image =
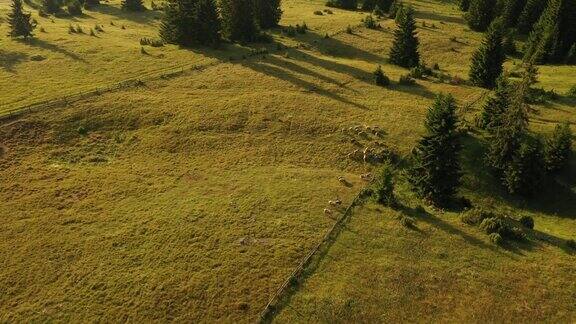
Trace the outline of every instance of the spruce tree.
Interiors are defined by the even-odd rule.
[[[480,127],[494,133],[502,124],[502,117],[507,110],[510,104],[510,95],[511,87],[506,76],[502,75],[496,80],[496,87],[494,95],[488,99],[483,108],[480,119]]]
[[[518,18],[517,27],[518,32],[522,34],[529,34],[538,20],[542,13],[546,7],[548,0],[527,0],[526,4],[520,14]]]
[[[11,11],[8,15],[8,24],[10,27],[9,37],[22,37],[26,38],[34,36],[32,33],[36,25],[31,21],[31,13],[23,13],[23,7],[22,0],[13,0],[11,7]]]
[[[542,189],[545,173],[544,162],[542,154],[542,146],[540,141],[527,136],[520,144],[518,148],[514,153],[510,162],[505,168],[502,179],[505,186],[509,193],[514,194],[519,194],[525,196],[533,196]]]
[[[576,1],[572,0],[550,0],[545,10],[532,31],[526,44],[523,60],[536,63],[562,63],[566,58],[570,49],[576,42]]]
[[[505,28],[510,28],[516,26],[518,20],[519,14],[526,5],[526,0],[506,0],[504,3],[501,16],[502,16],[503,22]]]
[[[160,36],[165,42],[187,46],[205,45],[214,46],[218,46],[220,39],[220,23],[215,0],[171,0],[165,7],[165,14],[162,21],[160,29]]]
[[[547,139],[545,149],[545,156],[546,170],[551,173],[559,171],[567,166],[572,147],[572,132],[568,123],[566,123],[557,125],[551,137]]]
[[[222,28],[224,36],[233,41],[248,42],[255,41],[259,35],[259,30],[256,22],[254,8],[254,2],[251,0],[220,0],[220,10],[222,18]]]
[[[503,65],[505,58],[505,54],[503,46],[502,24],[498,19],[491,26],[486,34],[482,44],[473,55],[469,75],[470,81],[475,85],[491,89],[495,86],[496,79],[499,77],[503,70]]]
[[[124,0],[121,2],[121,6],[123,10],[135,12],[139,11],[143,11],[146,9],[143,3],[143,0]]]
[[[397,17],[397,28],[395,32],[395,38],[390,53],[390,62],[393,64],[408,68],[418,66],[420,62],[420,57],[418,51],[419,42],[416,36],[416,27],[414,17],[414,10],[410,7],[405,7]]]
[[[439,206],[445,206],[454,197],[460,182],[461,173],[458,158],[461,148],[456,128],[457,126],[456,106],[454,98],[450,95],[439,95],[428,111],[425,123],[426,133],[421,139],[413,151],[413,164],[408,173],[408,179],[416,193],[421,197]]]
[[[486,31],[490,25],[495,16],[496,0],[471,0],[466,17],[469,26],[472,30],[479,31]]]
[[[469,10],[471,0],[460,0],[459,4],[459,8],[460,10],[465,12]]]
[[[527,87],[523,82],[510,92],[509,106],[501,116],[498,127],[494,129],[487,155],[487,161],[489,165],[499,173],[503,174],[510,164],[524,139],[527,137],[528,117],[528,108],[524,100]]]
[[[363,11],[370,11],[374,10],[374,9],[376,5],[376,0],[364,0],[361,7]]]
[[[256,18],[258,22],[260,28],[265,29],[273,28],[277,26],[282,16],[281,4],[281,0],[255,0],[255,4]]]

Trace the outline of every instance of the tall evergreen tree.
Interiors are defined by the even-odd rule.
[[[526,4],[520,14],[518,18],[517,27],[518,32],[522,34],[529,34],[538,20],[542,13],[546,7],[548,0],[527,0]]]
[[[413,151],[413,165],[409,171],[409,181],[418,195],[441,207],[445,205],[454,197],[460,182],[461,172],[458,155],[461,149],[456,129],[458,120],[456,114],[456,103],[452,96],[439,95],[428,111],[425,123],[426,133],[421,139]]]
[[[9,37],[22,37],[26,38],[34,36],[32,33],[36,25],[31,21],[31,13],[24,13],[23,8],[22,0],[13,0],[11,7],[11,11],[8,15],[8,24],[10,27]]]
[[[139,11],[143,11],[146,9],[143,3],[143,0],[124,0],[121,2],[121,6],[123,10],[136,12]]]
[[[524,59],[526,61],[537,63],[559,63],[565,60],[571,47],[576,43],[576,1],[572,0],[550,0],[544,12],[538,21],[530,35],[525,48]]]
[[[165,8],[165,13],[160,30],[160,36],[165,42],[187,46],[203,45],[218,46],[220,39],[220,23],[215,0],[171,0]]]
[[[256,40],[259,34],[259,30],[255,18],[254,4],[253,0],[220,0],[220,10],[222,18],[222,28],[224,36],[233,41],[247,42],[251,42]]]
[[[460,0],[459,5],[460,10],[465,12],[469,10],[471,0]]]
[[[503,23],[505,28],[510,28],[515,27],[518,21],[519,14],[525,6],[527,0],[506,0],[503,5],[502,12],[501,17],[502,15]]]
[[[265,29],[272,28],[277,26],[282,16],[281,4],[281,0],[255,0],[255,4],[256,18],[261,29]]]
[[[503,65],[505,58],[505,54],[503,46],[503,38],[502,25],[501,21],[497,20],[491,26],[486,34],[482,44],[473,55],[469,75],[471,82],[475,85],[492,89],[495,85],[496,79],[499,77],[503,70]]]
[[[483,31],[487,30],[495,16],[496,0],[471,0],[466,17],[469,26],[472,30],[479,31]]]
[[[344,9],[352,9],[356,10],[358,7],[358,0],[332,0],[328,2],[330,3],[330,4],[336,7]]]
[[[390,62],[396,65],[409,68],[419,65],[420,61],[420,57],[418,51],[419,42],[416,33],[416,27],[414,17],[414,9],[410,7],[405,7],[397,15],[397,28],[395,32],[395,38],[390,53]]]
[[[568,163],[568,161],[572,148],[572,132],[568,123],[566,123],[557,125],[551,137],[547,139],[545,149],[545,156],[546,168],[548,172],[556,172],[566,167]]]
[[[542,151],[542,146],[539,140],[527,137],[520,143],[518,149],[514,153],[510,162],[506,167],[503,174],[502,181],[509,193],[514,194],[519,194],[525,196],[532,196],[540,191],[542,187],[545,173],[544,162]]]
[[[484,129],[494,133],[498,128],[502,126],[502,119],[510,104],[510,95],[511,87],[506,76],[502,75],[497,79],[494,96],[488,99],[484,106],[480,119],[480,126]]]

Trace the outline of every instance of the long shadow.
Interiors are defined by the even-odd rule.
[[[463,238],[466,242],[471,244],[480,248],[491,250],[493,252],[501,254],[503,253],[496,247],[492,245],[486,243],[464,232],[450,224],[435,216],[422,209],[412,208],[408,206],[402,205],[398,207],[401,212],[413,218],[424,222],[439,229],[452,235],[457,235]]]
[[[76,54],[60,47],[56,45],[37,38],[31,38],[33,39],[22,40],[18,40],[23,44],[48,50],[64,55],[73,59],[85,63],[87,62],[82,58]]]
[[[284,67],[294,72],[310,76],[326,82],[334,84],[334,85],[343,86],[341,83],[336,80],[321,74],[305,68],[288,60],[282,60],[274,56],[266,56],[265,62],[270,63],[276,66],[280,67]]]
[[[28,58],[28,55],[24,53],[20,52],[8,52],[1,49],[0,50],[0,67],[6,71],[11,73],[15,73],[14,67]]]
[[[433,20],[452,23],[465,25],[466,23],[463,17],[457,17],[442,15],[433,12],[418,10],[416,10],[415,17],[419,19]]]
[[[148,24],[152,22],[159,17],[158,13],[151,10],[147,10],[139,12],[130,12],[124,11],[120,8],[112,5],[106,4],[101,4],[89,10],[90,11],[96,12],[112,16],[118,19],[123,19],[132,21],[137,23],[144,24]]]
[[[372,77],[372,73],[370,73],[352,66],[346,65],[331,61],[322,59],[318,57],[309,54],[300,50],[292,50],[296,52],[295,59],[300,59],[306,62],[323,68],[327,70],[335,71],[335,72],[352,76],[357,79],[363,81],[371,81]]]
[[[251,69],[257,72],[284,80],[309,91],[340,102],[362,109],[368,109],[368,108],[360,104],[353,102],[334,93],[321,88],[314,84],[303,80],[290,73],[285,70],[270,64],[266,64],[266,61],[250,61],[249,60],[241,62],[242,65]]]

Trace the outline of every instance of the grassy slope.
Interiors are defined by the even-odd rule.
[[[0,101],[21,104],[74,92],[89,84],[104,84],[175,64],[218,63],[202,71],[191,71],[176,79],[147,82],[144,87],[111,93],[57,109],[32,114],[0,125],[1,156],[0,191],[5,202],[0,207],[0,230],[6,234],[0,245],[0,290],[9,292],[0,296],[0,320],[98,319],[115,320],[120,317],[130,320],[152,319],[253,321],[273,292],[334,221],[321,214],[327,200],[340,195],[346,202],[361,186],[357,175],[372,168],[345,160],[344,155],[356,148],[339,129],[360,124],[379,125],[387,131],[383,141],[406,154],[417,138],[426,108],[437,91],[451,92],[463,103],[478,97],[480,89],[421,81],[417,87],[392,86],[389,90],[371,85],[371,71],[385,60],[391,42],[393,21],[383,21],[384,31],[357,29],[354,36],[342,32],[327,40],[322,37],[327,33],[333,34],[359,22],[361,14],[336,10],[334,15],[314,16],[324,1],[286,0],[284,25],[306,21],[313,31],[295,40],[275,36],[279,42],[297,48],[276,52],[263,58],[238,59],[247,49],[232,45],[221,51],[185,51],[172,46],[149,50],[151,57],[139,54],[139,37],[154,35],[156,21],[119,14],[116,3],[77,22],[89,27],[97,21],[105,25],[106,34],[97,39],[65,32],[70,21],[59,19],[36,41],[49,43],[42,48],[2,39],[4,53],[25,53],[22,60],[2,60],[1,83],[4,92]],[[421,16],[438,28],[419,28],[425,60],[439,63],[445,71],[465,77],[469,56],[481,36],[467,32],[456,12],[449,7],[416,2]],[[548,218],[546,214],[536,221],[542,227],[546,218],[551,231],[568,238],[574,226],[571,218]],[[572,118],[570,101],[543,108],[541,119]],[[342,174],[354,182],[353,188],[343,188],[335,179]],[[385,71],[395,80],[405,70],[385,65]],[[450,37],[466,34],[465,44],[450,41]],[[494,187],[477,176],[484,191]],[[29,60],[34,54],[48,57],[40,62]],[[496,201],[505,207],[511,204],[506,196]],[[573,201],[567,201],[561,211],[573,209]],[[88,130],[86,137],[78,133],[80,126]],[[549,131],[552,124],[545,122],[542,130]],[[231,55],[237,59],[231,63],[224,63]]]

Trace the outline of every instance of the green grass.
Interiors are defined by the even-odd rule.
[[[228,45],[219,50],[186,50],[170,45],[159,48],[145,47],[149,55],[140,54],[140,37],[156,37],[159,13],[125,14],[116,1],[75,20],[34,18],[47,30],[30,43],[0,38],[0,111],[108,85],[129,78],[146,79],[142,86],[110,92],[58,107],[35,111],[0,123],[0,216],[0,292],[0,321],[147,321],[152,320],[253,322],[280,285],[336,220],[323,214],[329,200],[340,196],[346,205],[364,185],[359,175],[376,167],[349,160],[345,155],[378,140],[402,154],[408,153],[420,135],[426,110],[437,92],[453,93],[461,106],[478,98],[484,91],[474,87],[419,80],[417,87],[398,86],[397,79],[408,71],[386,64],[394,23],[384,19],[382,31],[359,28],[363,13],[335,10],[333,15],[315,16],[313,11],[323,9],[323,1],[285,0],[283,25],[306,22],[311,32],[291,39],[273,31],[274,41],[290,48],[278,50],[276,44]],[[369,296],[354,301],[368,318],[388,306],[397,316],[411,313],[421,300],[413,301],[409,292],[423,281],[426,285],[419,295],[435,308],[422,319],[473,319],[463,309],[472,289],[477,289],[486,302],[479,311],[487,320],[502,313],[504,292],[490,300],[495,285],[482,290],[494,275],[512,292],[537,295],[521,284],[530,274],[549,275],[548,296],[560,296],[558,307],[539,296],[529,303],[542,305],[542,315],[562,320],[573,318],[566,295],[572,290],[568,255],[554,247],[538,246],[521,254],[491,247],[486,237],[458,222],[456,214],[434,215],[433,221],[417,220],[426,236],[401,229],[388,211],[369,206],[354,213],[351,225],[358,228],[357,236],[345,231],[311,280],[278,319],[300,321],[292,310],[322,321],[323,316],[302,302],[330,303],[336,312],[345,288],[329,299],[328,291],[336,285],[358,285],[355,294]],[[505,195],[478,162],[484,147],[480,136],[466,138],[466,175],[463,193],[476,203],[535,216],[538,230],[563,238],[574,237],[574,175],[569,173],[558,180],[561,184],[533,203]],[[413,0],[418,13],[423,59],[430,65],[437,62],[445,73],[466,78],[470,55],[481,40],[481,35],[467,30],[454,4]],[[531,125],[536,131],[551,132],[556,121],[574,121],[574,100],[563,98],[536,108]],[[440,290],[433,279],[415,276],[432,264],[441,283],[458,268],[482,265],[472,287],[451,283]],[[541,67],[540,86],[563,93],[574,82],[570,67]],[[360,138],[341,131],[355,125],[379,125],[385,132],[383,137]],[[379,63],[394,82],[388,89],[374,86],[371,74]],[[69,23],[81,25],[86,32],[97,23],[106,31],[95,37],[68,34]],[[378,270],[396,270],[371,272],[381,282],[372,286],[360,276],[365,267],[366,255]],[[515,271],[520,283],[507,282],[505,274],[487,267],[493,263],[505,270],[527,267],[527,272]],[[150,77],[191,64],[201,66],[168,79]],[[449,318],[449,297],[462,300],[462,311]],[[271,54],[243,58],[253,48],[267,47]],[[448,255],[440,265],[425,252],[429,250]],[[387,290],[374,289],[385,284],[400,292],[378,301]],[[405,187],[400,190],[408,203],[416,204]],[[352,182],[350,189],[339,184],[339,175]],[[360,255],[348,255],[339,245],[347,245]],[[471,121],[477,111],[475,107],[462,116]],[[8,3],[1,2],[0,15],[7,13]],[[391,249],[376,249],[369,244],[381,244]],[[353,35],[344,32],[349,24],[354,27]],[[541,290],[545,278],[532,285]],[[0,34],[6,34],[6,24],[0,24]],[[352,136],[362,143],[359,147],[351,142]],[[401,287],[394,279],[403,278]]]

